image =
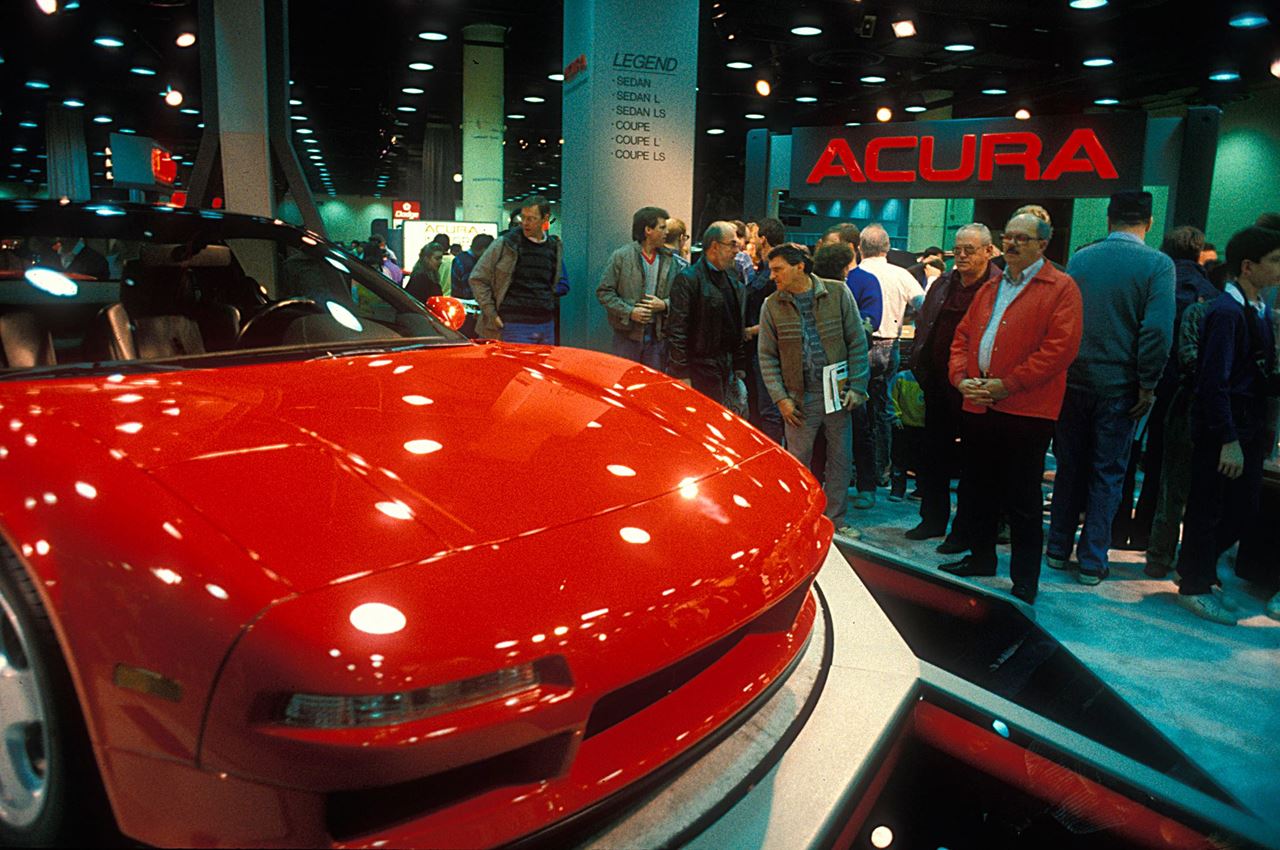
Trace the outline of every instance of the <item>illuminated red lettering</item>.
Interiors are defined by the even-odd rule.
[[[962,182],[971,178],[975,168],[977,137],[971,134],[963,135],[960,164],[957,168],[940,170],[934,167],[935,138],[930,135],[920,138],[920,175],[923,180],[933,182]]]
[[[865,153],[866,173],[868,179],[874,182],[914,182],[917,176],[914,171],[890,170],[880,170],[879,165],[879,159],[881,151],[887,149],[904,149],[915,148],[919,138],[911,135],[900,137],[881,137],[875,138],[868,142]]]
[[[843,139],[831,139],[805,181],[809,184],[816,184],[829,177],[845,175],[853,182],[866,182],[866,177],[862,170],[847,141]]]
[[[1042,174],[1045,181],[1056,180],[1065,172],[1096,172],[1100,178],[1111,180],[1118,179],[1118,173],[1112,161],[1105,151],[1093,130],[1087,128],[1074,130]],[[1085,159],[1076,159],[1076,153],[1084,152]]]
[[[981,154],[978,171],[979,181],[989,181],[993,179],[995,165],[1022,165],[1024,172],[1024,179],[1031,181],[1040,180],[1040,170],[1039,157],[1042,151],[1042,142],[1038,136],[1030,132],[1014,132],[1008,133],[984,134],[982,138]],[[996,152],[996,147],[1002,145],[1008,146],[1023,145],[1023,151]]]

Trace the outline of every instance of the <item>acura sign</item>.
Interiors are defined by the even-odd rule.
[[[916,122],[847,128],[797,128],[793,131],[791,196],[798,199],[944,197],[993,197],[1038,198],[1107,196],[1118,190],[1141,189],[1146,128],[1146,114],[1077,116],[1020,121],[1015,119],[982,119]]]

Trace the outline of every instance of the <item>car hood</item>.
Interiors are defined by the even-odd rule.
[[[739,464],[773,445],[750,426],[690,389],[628,361],[582,350],[531,348],[490,344],[421,348],[293,361],[43,382],[29,385],[27,399],[80,428],[115,456],[132,461],[214,523],[285,584],[299,591],[460,550],[492,545],[633,505]]]

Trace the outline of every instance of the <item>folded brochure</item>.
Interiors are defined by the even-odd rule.
[[[837,412],[843,408],[842,400],[848,389],[848,365],[846,360],[838,363],[823,367],[822,379],[824,394],[824,411],[828,414]]]

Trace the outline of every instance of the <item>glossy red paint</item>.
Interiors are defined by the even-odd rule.
[[[809,633],[815,611],[806,591],[831,541],[820,489],[805,469],[740,419],[668,378],[625,361],[584,351],[489,344],[452,346],[315,360],[0,384],[0,472],[17,485],[0,492],[0,527],[40,583],[76,682],[115,812],[125,833],[152,844],[333,844],[324,822],[328,794],[409,781],[527,745],[555,749],[546,773],[343,839],[352,845],[478,846],[515,839],[609,796],[685,751],[740,713],[787,668]],[[279,708],[290,693],[375,694],[419,688],[554,657],[568,676],[511,698],[394,726],[351,730],[300,730],[280,723]],[[585,733],[599,700],[731,635],[734,640],[680,689],[589,737]],[[176,704],[111,684],[117,662],[152,670],[180,683],[184,696]],[[405,614],[405,628],[388,636],[354,629],[350,611],[366,601],[392,605]]]

